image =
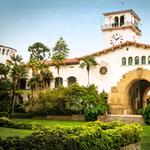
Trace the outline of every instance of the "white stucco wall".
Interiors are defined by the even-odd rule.
[[[13,49],[8,47],[2,46],[0,46],[0,63],[4,63],[5,65],[6,61],[6,60],[10,59],[10,55],[15,54],[16,54],[16,50]]]
[[[110,92],[112,86],[116,86],[117,84],[124,74],[137,68],[140,67],[147,69],[150,69],[150,63],[149,65],[147,60],[146,65],[141,65],[141,61],[140,59],[140,64],[138,65],[134,65],[134,59],[137,55],[141,59],[141,57],[145,55],[148,61],[148,57],[150,54],[150,49],[145,49],[141,47],[129,46],[124,46],[124,47],[100,56],[96,56],[95,58],[98,64],[96,67],[92,67],[90,71],[90,83],[93,84],[97,85],[99,91],[101,91],[105,90],[106,92]],[[60,75],[63,79],[64,83],[64,86],[67,86],[67,78],[71,76],[73,76],[77,78],[77,82],[81,85],[87,85],[87,72],[85,68],[83,69],[79,68],[79,65],[69,65],[65,66],[62,66],[60,70]],[[129,66],[130,65],[122,66],[122,57],[127,57],[125,58],[132,57],[133,57],[133,65]],[[105,75],[101,75],[99,72],[99,70],[101,66],[106,66],[108,69],[108,73]],[[54,77],[57,77],[57,72],[55,66],[51,67],[51,71],[53,72]],[[128,47],[128,51],[127,49]]]

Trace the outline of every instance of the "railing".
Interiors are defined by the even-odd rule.
[[[140,30],[139,26],[132,22],[125,22],[125,23],[121,25],[121,24],[118,23],[118,24],[115,23],[102,25],[101,27],[102,31],[104,29],[114,28],[121,27],[132,26],[130,25],[134,26],[141,34],[141,28]]]

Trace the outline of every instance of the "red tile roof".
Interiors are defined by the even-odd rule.
[[[119,50],[119,48],[121,48],[125,46],[129,46],[142,47],[145,49],[148,48],[150,48],[150,45],[148,44],[137,43],[135,42],[128,41],[108,48],[95,52],[90,54],[75,58],[71,59],[65,59],[64,63],[62,64],[66,65],[70,65],[79,64],[80,60],[87,56],[99,56],[107,54],[114,51]],[[53,65],[51,61],[47,61],[47,63],[53,66],[54,64]]]

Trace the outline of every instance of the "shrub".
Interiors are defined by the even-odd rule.
[[[150,102],[145,109],[144,114],[144,119],[146,124],[150,124]]]
[[[8,117],[8,112],[0,112],[0,117]]]
[[[0,147],[5,150],[12,149],[23,150],[21,149],[27,150],[25,149],[48,150],[101,150],[105,150],[120,149],[120,147],[125,146],[132,143],[135,143],[141,140],[141,135],[142,129],[140,125],[136,124],[125,125],[119,122],[117,122],[109,123],[108,128],[113,128],[111,129],[104,130],[100,127],[107,126],[107,125],[108,124],[97,121],[97,122],[88,123],[87,125],[74,127],[69,127],[57,126],[53,128],[49,129],[45,129],[41,131],[35,132],[34,132],[30,135],[23,138],[17,137],[9,137],[5,139],[0,138]]]
[[[96,106],[92,108],[86,108],[84,111],[84,115],[87,121],[94,121],[98,119],[96,118],[100,115],[103,115],[107,110],[108,106],[107,108],[107,105],[101,105],[103,104]]]
[[[41,126],[42,125],[30,123],[25,123],[12,121],[9,119],[5,117],[1,117],[0,120],[0,127],[14,128],[19,129],[34,130],[38,130],[36,129],[41,130],[43,130],[45,128]]]
[[[32,118],[33,115],[30,113],[13,113],[8,115],[10,119],[11,118]]]
[[[32,100],[28,102],[28,105],[32,108],[31,112],[37,115],[63,115],[82,114],[85,112],[93,112],[94,110],[94,114],[91,115],[95,116],[95,111],[96,109],[98,113],[96,116],[104,113],[107,109],[108,108],[106,102],[106,93],[103,92],[103,94],[99,94],[96,86],[92,85],[87,87],[81,86],[78,85],[78,84],[74,84],[66,88],[64,87],[60,87],[56,89],[52,89],[44,91],[37,92],[37,97],[33,98]],[[96,117],[93,117],[92,120],[95,120]],[[90,110],[91,106],[94,109]]]

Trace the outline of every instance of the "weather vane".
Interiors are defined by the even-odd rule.
[[[124,8],[125,2],[123,0],[121,1],[122,5],[122,11]]]

